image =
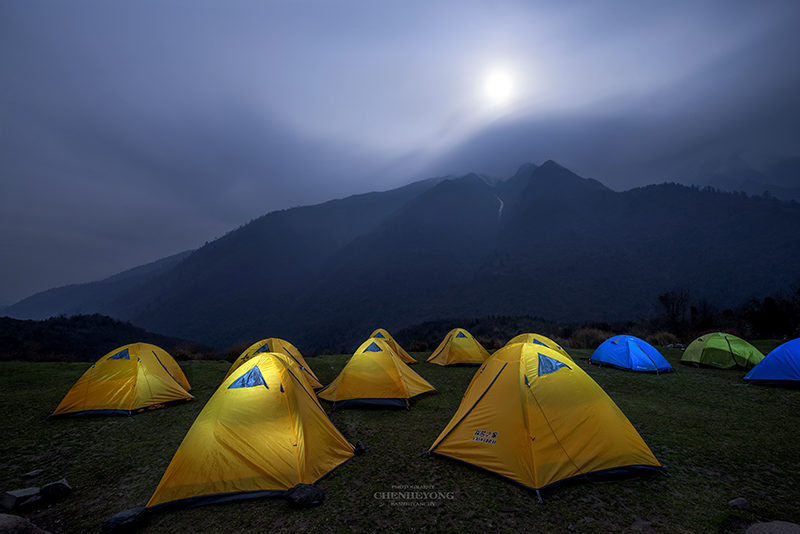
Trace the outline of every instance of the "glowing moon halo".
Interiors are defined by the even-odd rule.
[[[484,86],[484,95],[490,105],[499,105],[510,101],[514,94],[515,86],[515,82],[509,71],[498,69],[489,72],[485,79]]]

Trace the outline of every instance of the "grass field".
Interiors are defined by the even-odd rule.
[[[534,492],[487,472],[443,458],[423,455],[453,415],[475,368],[444,368],[423,362],[427,354],[412,354],[421,362],[413,368],[438,388],[437,392],[414,399],[410,410],[340,410],[329,414],[333,422],[350,442],[362,441],[370,451],[347,462],[317,484],[327,495],[323,506],[293,510],[280,498],[202,507],[153,515],[140,531],[144,533],[179,532],[485,532],[741,532],[754,521],[781,520],[800,523],[800,391],[745,385],[743,372],[680,367],[680,350],[661,349],[677,372],[662,375],[638,374],[587,365],[591,351],[569,350],[578,363],[600,384],[631,421],[670,474],[614,483],[570,482],[544,489],[540,505]],[[223,361],[184,363],[183,367],[196,399],[189,403],[128,417],[47,419],[49,414],[90,364],[0,362],[0,411],[3,417],[0,444],[0,490],[7,491],[67,478],[75,492],[48,506],[19,513],[52,533],[99,532],[101,523],[112,514],[146,504],[187,430],[224,376],[230,364]],[[375,494],[416,486],[453,497],[429,502],[377,499]],[[324,384],[333,380],[349,357],[341,355],[309,359],[309,364]],[[735,510],[726,503],[737,497],[744,497],[753,505],[747,510]],[[34,469],[45,469],[39,478],[25,480],[19,476]],[[779,343],[766,341],[756,345],[766,353]]]

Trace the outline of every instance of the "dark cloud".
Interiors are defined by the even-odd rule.
[[[431,168],[436,172],[482,172],[508,177],[519,161],[541,162],[547,159],[554,159],[583,175],[595,177],[617,190],[660,181],[690,181],[696,174],[730,158],[744,156],[753,166],[767,168],[775,162],[800,158],[800,80],[800,70],[787,51],[800,48],[800,34],[786,25],[724,54],[673,81],[623,102],[613,98],[585,106],[499,121],[487,127],[439,158]]]
[[[371,190],[384,190],[430,176],[474,171],[508,177],[522,162],[552,159],[616,188],[666,180],[735,155],[763,165],[800,155],[799,72],[793,53],[799,48],[800,3],[784,1],[575,2],[556,4],[541,2],[290,2],[121,1],[75,0],[68,3],[10,0],[0,3],[0,250],[0,305],[58,285],[93,280],[197,246],[270,211]],[[514,100],[504,105],[486,102],[481,89],[489,70],[505,68],[515,79]]]
[[[290,130],[235,106],[175,121],[151,121],[133,116],[106,121],[90,112],[76,124],[48,115],[27,123],[10,112],[6,119],[19,125],[2,138],[5,152],[13,163],[11,180],[4,182],[3,246],[8,252],[2,278],[12,280],[17,276],[14,289],[34,291],[68,283],[89,281],[202,244],[251,219],[277,209],[320,202],[330,198],[363,191],[371,186],[364,175],[374,158],[354,154],[352,149],[308,141],[291,134]],[[121,130],[113,125],[118,120],[130,127]]]

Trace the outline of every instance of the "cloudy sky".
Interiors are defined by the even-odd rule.
[[[64,284],[92,281],[198,246],[268,212],[374,190],[386,190],[426,177],[473,172],[509,177],[521,163],[553,159],[580,174],[620,190],[647,183],[677,180],[684,174],[738,157],[759,169],[783,159],[800,157],[800,31],[800,2],[793,0],[641,0],[493,1],[383,0],[256,1],[152,0],[86,1],[3,0],[0,4],[0,305]]]

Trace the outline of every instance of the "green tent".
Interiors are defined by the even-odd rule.
[[[681,363],[688,365],[701,366],[707,366],[727,369],[736,368],[751,369],[763,359],[764,355],[757,349],[739,337],[725,333],[718,332],[704,335],[694,340],[686,349],[681,359]]]

